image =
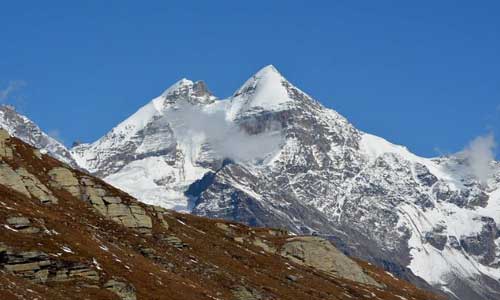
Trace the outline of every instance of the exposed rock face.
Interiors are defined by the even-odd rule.
[[[35,176],[22,167],[15,169],[6,162],[14,159],[13,153],[14,149],[8,144],[9,139],[7,132],[0,128],[0,157],[2,161],[0,161],[0,184],[8,187],[22,194],[32,198],[38,199],[43,203],[57,203],[57,199],[52,194],[50,190]]]
[[[484,224],[481,231],[473,236],[463,236],[460,241],[461,246],[470,256],[478,257],[481,263],[485,265],[490,265],[494,262],[497,266],[500,258],[496,250],[497,244],[496,246],[495,242],[499,236],[499,232],[497,226],[495,222],[492,218],[481,217],[480,221]]]
[[[430,172],[428,168],[424,165],[420,163],[416,163],[414,169],[415,167],[415,173],[419,181],[420,181],[424,184],[429,187],[432,187],[438,180],[438,178]]]
[[[49,171],[48,173],[52,180],[51,184],[56,188],[63,189],[70,193],[73,196],[77,197],[81,195],[80,189],[79,182],[73,173],[73,172],[66,168],[62,167],[56,167]]]
[[[91,178],[87,176],[76,176],[74,172],[66,167],[56,167],[49,170],[47,174],[51,180],[49,185],[53,188],[66,191],[74,197],[91,203],[94,208],[102,215],[122,224],[127,227],[147,233],[152,229],[152,222],[150,218],[142,207],[136,204],[128,204],[115,194],[109,192]],[[26,168],[20,167],[15,169],[5,162],[0,162],[0,184],[16,191],[26,196],[40,201],[45,204],[57,204],[58,201],[49,188],[43,184],[37,176],[29,172]],[[3,142],[0,146],[4,153],[13,151],[12,147]],[[0,129],[0,139],[2,135],[4,141],[8,140],[4,131]],[[8,155],[1,158],[11,160],[14,156]]]
[[[26,188],[19,174],[14,171],[8,164],[0,162],[0,184],[1,184],[29,197],[30,197],[30,194]]]
[[[57,282],[73,280],[87,280],[97,282],[99,279],[99,274],[91,266],[75,262],[59,260],[55,260],[46,253],[39,251],[32,251],[14,252],[5,247],[0,250],[0,264],[8,271],[25,278],[33,282],[38,283]]]
[[[448,237],[445,235],[437,233],[431,232],[427,232],[425,235],[425,239],[433,246],[437,249],[442,250],[440,251],[444,250],[445,247],[447,243]]]
[[[100,185],[96,183],[89,177],[81,177],[80,181],[68,168],[58,167],[50,170],[48,173],[53,181],[52,186],[65,190],[74,196],[86,201],[90,202],[95,209],[104,216],[108,217],[117,222],[122,224],[127,227],[139,230],[143,232],[149,232],[152,227],[152,222],[150,218],[142,207],[138,205],[123,203],[120,197],[111,194]]]
[[[36,176],[30,173],[25,169],[21,167],[16,170],[17,174],[19,174],[21,181],[25,187],[28,191],[32,198],[39,199],[42,203],[46,203],[57,204],[57,199],[47,187],[42,183],[40,181]]]
[[[337,249],[328,241],[318,237],[296,237],[296,238],[288,238],[280,250],[280,254],[298,263],[313,267],[331,274],[335,276],[344,278],[358,282],[382,287],[383,286],[366,274],[360,266]]]

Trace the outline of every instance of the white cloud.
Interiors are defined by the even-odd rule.
[[[238,125],[233,122],[226,119],[226,115],[224,111],[204,111],[195,106],[187,105],[182,105],[177,111],[170,112],[165,115],[166,120],[173,128],[175,135],[184,142],[193,143],[206,142],[210,147],[220,158],[228,158],[238,162],[242,162],[263,159],[269,154],[279,149],[282,139],[279,123],[270,122],[263,132],[256,134],[249,134]]]
[[[495,158],[495,154],[496,144],[494,135],[491,133],[484,136],[480,136],[475,138],[460,154],[467,162],[471,172],[480,182],[485,183],[492,175],[493,169],[492,171],[491,163]]]

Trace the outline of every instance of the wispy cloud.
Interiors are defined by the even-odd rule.
[[[207,143],[215,154],[221,158],[228,158],[238,162],[243,162],[263,159],[278,149],[283,139],[282,138],[279,123],[270,122],[267,127],[258,134],[250,134],[237,124],[232,121],[226,119],[226,115],[224,111],[207,112],[202,110],[195,106],[185,105],[176,110],[165,115],[165,121],[169,123],[173,128],[175,135],[185,143],[193,143],[200,144]]]
[[[7,100],[17,91],[26,86],[26,82],[25,82],[21,80],[12,80],[14,81],[9,81],[8,86],[3,89],[0,90],[0,102],[3,102]]]
[[[493,169],[492,171],[491,163],[495,158],[495,150],[497,145],[493,133],[491,133],[486,135],[477,137],[473,140],[470,143],[464,150],[459,153],[460,156],[465,159],[469,167],[471,172],[480,182],[485,183],[492,175]]]

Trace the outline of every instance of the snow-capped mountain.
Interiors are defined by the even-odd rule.
[[[77,146],[71,150],[79,165],[147,203],[188,211],[198,215],[236,220],[259,226],[285,227],[295,232],[314,233],[329,237],[345,251],[371,261],[418,284],[425,285],[418,277],[458,299],[500,299],[500,233],[496,225],[500,220],[500,166],[498,162],[490,162],[491,175],[486,179],[478,179],[466,155],[429,159],[416,156],[407,149],[357,129],[338,113],[325,107],[291,84],[273,66],[267,66],[254,75],[228,99],[218,100],[210,93],[203,82],[179,81],[96,142]]]
[[[200,145],[193,145],[180,142],[183,138],[175,136],[171,125],[165,113],[178,109],[180,104],[199,107],[213,105],[215,99],[206,88],[202,81],[194,83],[186,79],[182,79],[120,124],[103,137],[93,144],[81,144],[71,150],[74,157],[81,167],[104,178],[109,182],[137,197],[146,203],[159,205],[180,210],[187,210],[188,203],[184,192],[190,184],[201,177],[210,170],[209,166],[196,161]]]
[[[67,148],[61,143],[44,132],[32,121],[25,116],[17,112],[12,106],[6,105],[0,105],[0,127],[6,130],[10,134],[35,147],[44,151],[55,158],[72,166],[72,167],[76,167],[77,165],[73,159],[71,154]]]

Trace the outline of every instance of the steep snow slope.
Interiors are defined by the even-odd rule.
[[[216,100],[201,82],[181,80],[95,143],[83,145],[71,150],[81,165],[144,201],[191,212],[199,215],[236,220],[259,226],[286,227],[297,233],[316,233],[329,237],[347,252],[372,261],[418,284],[423,284],[415,274],[437,287],[462,299],[497,299],[500,291],[499,276],[500,241],[497,223],[500,218],[500,168],[498,162],[491,162],[492,176],[485,183],[474,176],[466,157],[460,155],[433,159],[417,157],[405,148],[358,130],[337,112],[326,108],[290,83],[271,65],[255,73],[230,99]]]
[[[77,165],[74,161],[68,149],[64,145],[45,133],[33,122],[25,116],[15,111],[15,109],[8,105],[0,105],[0,127],[6,130],[10,134],[37,148],[45,150],[53,157],[74,167]]]

